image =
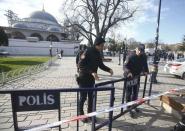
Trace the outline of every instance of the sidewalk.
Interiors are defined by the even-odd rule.
[[[49,88],[72,88],[77,87],[76,81],[74,76],[76,72],[75,57],[64,57],[64,58],[55,62],[49,70],[43,72],[35,75],[28,78],[23,79],[7,85],[0,87],[0,89],[32,89],[34,88],[38,89]],[[151,106],[144,104],[140,106],[142,111],[135,120],[133,119],[127,114],[114,121],[112,130],[115,131],[169,131],[174,126],[177,121],[174,117],[166,113],[162,110],[160,106],[159,99],[151,101]],[[32,126],[40,124],[45,124],[57,121],[57,111],[36,111],[34,112],[24,112],[18,113],[19,126],[23,127]],[[0,131],[13,131],[13,121],[12,116],[10,99],[10,95],[0,95]],[[177,88],[185,86],[184,81],[176,78],[170,75],[166,74],[162,71],[162,67],[160,67],[158,78],[159,84],[153,85],[153,93],[159,93],[170,89],[171,88]],[[61,106],[62,120],[67,119],[73,116],[76,116],[76,108],[77,102],[76,97],[76,93],[61,93]],[[105,62],[105,64],[112,68],[114,72],[114,76],[110,77],[108,73],[99,70],[98,73],[101,79],[100,82],[113,79],[117,79],[121,78],[123,73],[122,66],[118,66],[118,58],[113,58],[113,62]],[[108,108],[109,104],[109,92],[104,92],[102,93],[98,93],[97,102],[97,110]],[[115,92],[115,100],[114,105],[121,104],[122,90],[123,86],[123,82],[115,84],[116,91]],[[71,131],[76,130],[76,121],[71,123],[62,125],[62,129],[66,131]],[[80,122],[80,126],[79,130],[81,131],[85,130],[90,131],[91,129],[90,125]],[[98,121],[108,118],[108,113],[98,116]],[[142,92],[143,77],[141,80],[141,84],[140,95]],[[106,131],[108,127],[107,126],[101,129]],[[119,109],[118,111],[114,111],[114,114],[119,113]],[[148,84],[147,91],[148,91],[149,86]],[[145,93],[148,94],[148,92]]]

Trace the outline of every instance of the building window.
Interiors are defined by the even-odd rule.
[[[38,41],[43,41],[43,37],[39,34],[38,33],[35,33],[31,34],[31,37],[36,37],[40,40]]]
[[[23,33],[16,31],[17,32],[12,32],[12,38],[17,39],[26,39],[25,35]]]
[[[59,41],[58,37],[52,34],[50,35],[45,39],[48,41],[50,41],[59,42]]]

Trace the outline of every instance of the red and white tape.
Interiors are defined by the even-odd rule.
[[[148,96],[149,97],[140,98],[134,101],[129,102],[124,104],[120,104],[120,105],[108,108],[109,109],[104,109],[94,112],[83,115],[73,117],[67,120],[64,120],[56,122],[49,124],[44,125],[30,129],[26,130],[27,131],[38,131],[51,128],[57,126],[61,125],[65,123],[69,123],[74,121],[81,120],[86,118],[100,115],[100,114],[109,112],[115,110],[122,108],[125,109],[129,106],[131,106],[137,104],[141,104],[148,100],[151,100],[166,94],[173,93],[179,90],[181,90],[185,89],[185,86],[184,88],[172,89],[171,89],[168,91],[154,95]]]

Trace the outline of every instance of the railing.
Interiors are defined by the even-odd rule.
[[[30,90],[0,90],[0,94],[11,94],[11,96],[12,104],[15,104],[15,105],[12,105],[13,110],[12,108],[13,113],[14,123],[15,130],[17,131],[18,128],[17,123],[17,115],[15,110],[16,105],[15,99],[14,95],[18,96],[20,93],[22,96],[25,95],[25,97],[29,97],[30,94],[33,98],[34,95],[38,95],[36,96],[39,97],[39,93],[37,92],[40,92],[42,97],[43,96],[50,95],[49,93],[56,92],[54,93],[59,93],[76,92],[77,94],[77,116],[79,115],[78,112],[79,92],[84,91],[88,91],[93,93],[93,112],[97,111],[96,110],[97,103],[97,92],[100,91],[110,91],[109,102],[109,107],[113,107],[114,106],[115,96],[116,96],[115,93],[116,87],[115,89],[115,84],[119,82],[124,82],[120,91],[122,95],[121,99],[119,100],[121,105],[125,103],[125,97],[127,81],[128,82],[134,79],[125,78],[121,78],[121,79],[104,82],[96,84],[95,83],[95,88],[84,88],[86,89],[79,88],[55,89],[48,89],[34,90],[33,89],[31,93]],[[108,131],[111,131],[112,129],[112,122],[131,110],[142,104],[142,102],[138,104],[136,104],[130,108],[125,110],[125,108],[123,111],[123,108],[120,108],[120,113],[118,114],[114,114],[113,111],[110,111],[108,116],[108,120],[104,120],[100,122],[96,123],[96,116],[92,116],[92,121],[91,130],[94,131],[99,129],[103,127],[108,125]],[[145,93],[147,81],[147,76],[145,76],[144,83],[143,93],[141,97],[145,97]],[[148,95],[150,96],[151,95],[152,85],[152,81],[150,84]],[[136,85],[140,86],[140,76],[137,76],[138,81]],[[77,131],[79,131],[79,122],[77,119]],[[61,119],[60,112],[59,114],[59,121],[61,120],[60,117]],[[59,113],[60,111],[61,113],[60,109],[59,107]],[[112,86],[107,86],[107,85],[111,85]],[[26,96],[26,92],[28,93]],[[35,103],[37,103],[36,101],[35,99]],[[16,102],[18,103],[20,104],[20,102]],[[53,126],[51,127],[55,127],[57,126]],[[59,126],[59,130],[61,129]]]
[[[111,117],[111,119],[100,122],[96,125],[95,118],[96,120],[96,116],[94,116],[92,120],[93,120],[92,123],[93,130],[92,131],[98,130],[99,129],[109,124],[109,126],[113,125],[112,124],[112,120],[113,121],[117,119],[131,110],[135,108],[141,104],[137,104],[139,105],[135,105],[128,109],[127,110],[123,110],[123,108],[120,109],[120,113],[116,115],[112,114],[114,113],[112,111],[109,117]],[[120,78],[122,79],[113,80],[100,83],[96,84],[95,87],[99,87],[104,86],[111,84],[111,87],[114,88],[115,88],[115,84],[119,82],[123,82],[123,86],[122,90],[121,88],[122,96],[120,104],[126,103],[125,102],[126,85],[127,82],[131,80],[132,79],[127,78]],[[142,75],[140,76],[136,76],[135,78],[138,79],[138,91],[139,93],[140,83],[140,77],[143,76],[145,76],[144,80],[144,82],[143,93],[141,97],[145,98],[146,92],[145,94],[147,82],[148,76],[146,75],[147,76],[143,75]],[[95,103],[93,103],[93,111],[95,111],[96,110],[97,94],[95,94]],[[152,88],[152,83],[150,81],[150,86],[148,94],[150,97]],[[114,106],[114,104],[115,98],[110,98],[113,103]],[[111,131],[111,129],[112,127],[109,127],[109,131]],[[132,80],[133,79],[134,79],[133,77]],[[114,96],[116,96],[115,94]]]
[[[17,69],[12,71],[6,72],[1,72],[0,75],[0,86],[3,85],[8,82],[14,81],[21,78],[32,75],[39,72],[46,70],[51,64],[52,66],[52,62],[56,60],[57,58],[58,57],[54,57],[52,58],[48,61],[44,63],[32,66],[24,67],[26,68]]]
[[[56,108],[52,108],[58,110],[58,120],[61,121],[61,109],[60,94],[58,93],[64,93],[73,92],[77,93],[77,100],[79,97],[79,92],[90,92],[95,93],[99,91],[109,91],[110,93],[110,98],[111,98],[109,102],[111,108],[113,105],[112,97],[113,99],[114,97],[114,92],[115,88],[111,87],[109,87],[103,86],[105,87],[93,88],[72,88],[46,89],[34,89],[30,91],[31,90],[0,90],[0,94],[11,94],[12,113],[13,115],[14,129],[15,131],[26,130],[23,128],[18,127],[17,114],[17,112],[26,111],[30,111],[33,109],[35,110],[33,111],[40,110],[38,111],[47,110],[52,110],[46,108],[51,108],[52,106],[56,106],[56,102],[58,106]],[[50,96],[50,100],[52,97],[53,101],[51,102],[55,103],[53,105],[49,104],[46,101],[45,106],[42,102],[42,105],[37,105],[38,101],[35,98],[35,103],[28,104],[26,103],[20,105],[20,104],[23,99],[22,99],[19,97],[30,98],[31,95],[32,99],[34,97],[38,97],[36,98],[42,99],[42,98],[44,95],[46,99],[47,98]],[[109,131],[111,131],[112,123],[112,115],[113,111],[111,112],[109,112],[109,120],[110,122],[108,123],[109,127]],[[77,120],[77,131],[79,130],[79,124]],[[24,108],[20,110],[18,108],[22,106],[24,106]],[[77,105],[77,116],[78,114],[78,103]],[[92,124],[92,131],[94,131],[94,128]],[[59,125],[59,131],[61,131],[61,127]],[[94,123],[95,125],[95,121],[93,121]],[[55,128],[56,126],[52,127]],[[41,107],[44,106],[44,108]],[[57,95],[56,97],[54,96]],[[25,102],[27,102],[26,100]],[[32,126],[31,128],[33,128]]]

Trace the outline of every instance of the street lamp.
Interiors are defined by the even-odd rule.
[[[122,47],[120,47],[119,52],[119,61],[118,65],[122,64],[121,63],[121,53]]]
[[[156,37],[155,38],[156,42],[155,40],[155,52],[153,62],[153,69],[151,79],[151,81],[157,83],[156,76],[157,78],[158,66],[158,56],[157,52],[158,54],[157,49],[159,37],[159,30],[160,20],[161,6],[161,0],[159,0],[159,1],[158,15],[157,22]]]
[[[126,38],[125,38],[122,46],[123,48],[123,65],[125,61],[126,60],[127,50],[126,42]]]

